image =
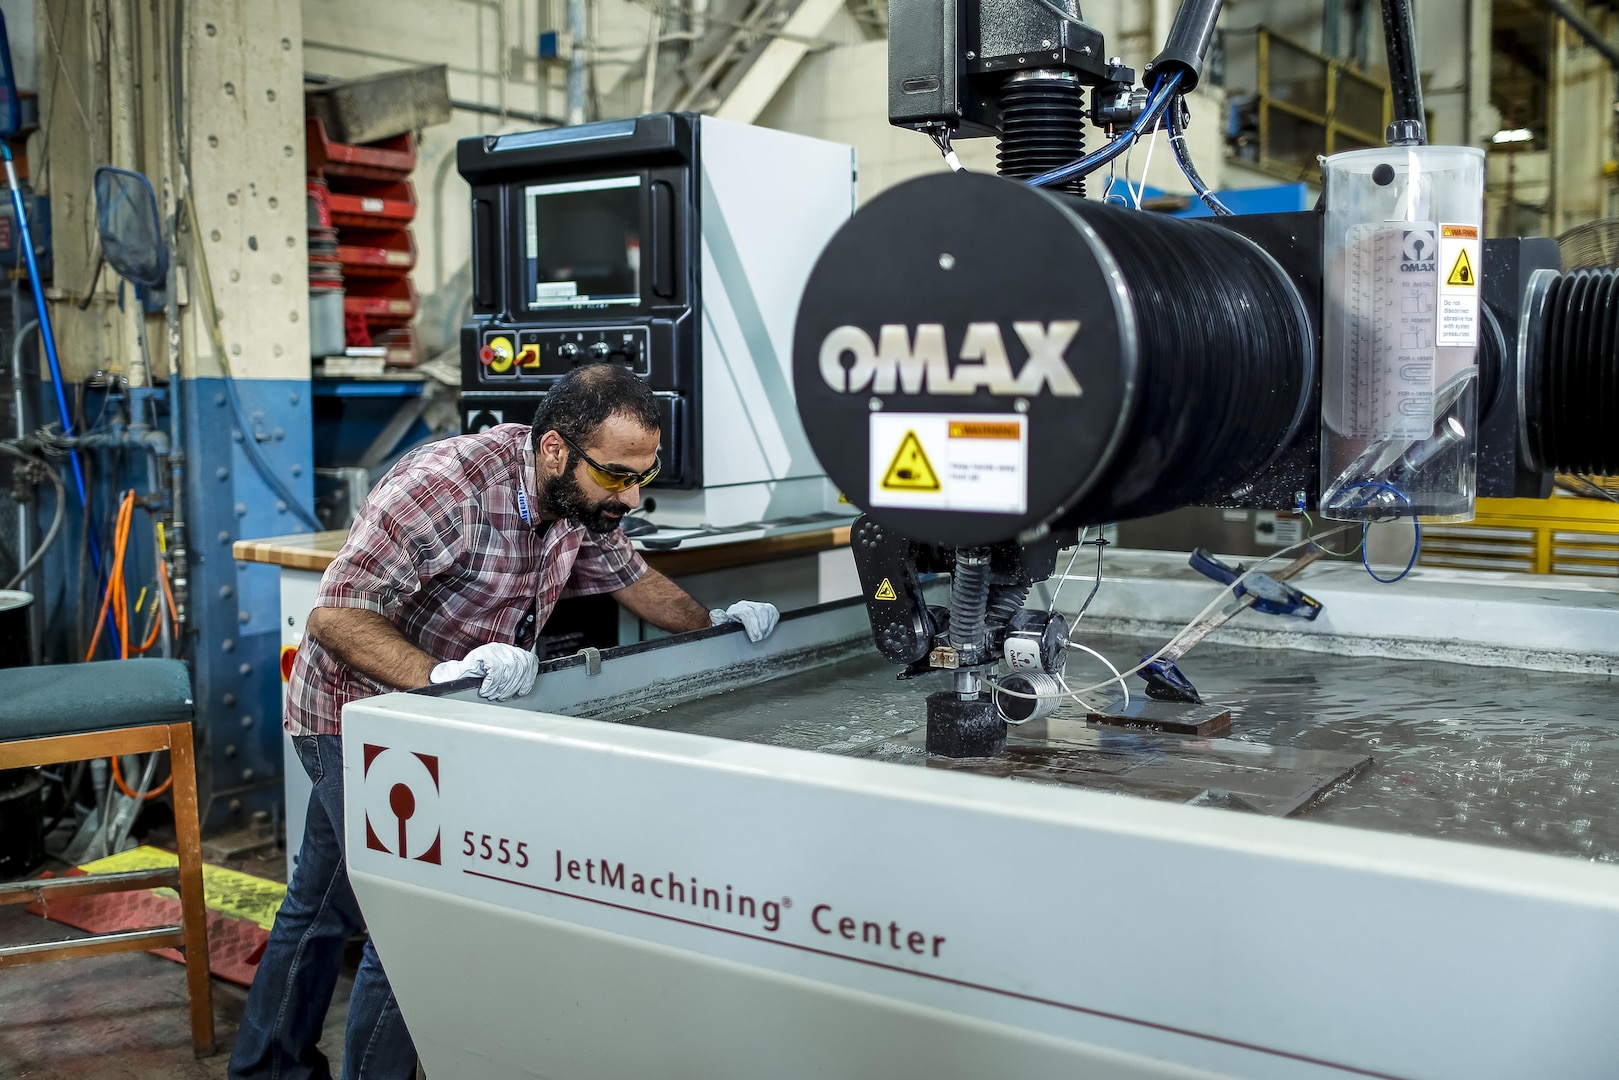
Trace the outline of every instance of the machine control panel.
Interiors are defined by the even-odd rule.
[[[554,380],[585,363],[615,362],[622,363],[639,376],[646,377],[651,373],[649,330],[644,326],[519,329],[489,329],[484,331],[479,356],[479,382],[502,383]]]

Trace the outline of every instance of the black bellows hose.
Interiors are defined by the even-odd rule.
[[[1522,378],[1523,436],[1533,462],[1543,469],[1576,474],[1619,475],[1619,317],[1619,269],[1580,270],[1557,277],[1545,290],[1543,302],[1538,305],[1538,325],[1531,325]]]
[[[990,567],[988,550],[984,549],[963,549],[958,552],[952,580],[949,636],[952,643],[959,649],[970,654],[976,653],[982,644],[989,590]]]
[[[1064,202],[1096,232],[1118,266],[1131,309],[1140,358],[1138,397],[1119,453],[1060,524],[1067,527],[1136,518],[1222,497],[1261,471],[1289,441],[1300,422],[1312,383],[1316,342],[1299,293],[1276,262],[1248,238],[1210,222],[1190,222],[1064,197]]]
[[[1410,0],[1382,0],[1381,7],[1386,51],[1391,83],[1394,122],[1390,126],[1390,145],[1415,143],[1424,145],[1427,140],[1425,111],[1416,54]]]
[[[1031,585],[1020,584],[993,587],[986,612],[986,622],[990,625],[1005,625],[1022,609],[1031,591]]]
[[[1003,92],[1001,106],[1001,135],[998,156],[998,172],[1005,177],[1028,180],[1085,157],[1086,114],[1082,87],[1070,73],[1058,71],[1019,72],[1009,80]],[[1085,195],[1084,176],[1076,176],[1050,189]]]

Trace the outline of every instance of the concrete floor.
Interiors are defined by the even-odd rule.
[[[34,965],[0,971],[0,1080],[209,1080],[223,1077],[246,997],[247,989],[216,979],[213,984],[218,1053],[201,1061],[192,1054],[184,968],[144,952]],[[28,914],[22,905],[0,907],[0,945],[84,936],[80,931]],[[340,1075],[344,1029],[353,965],[343,972],[326,1024],[322,1045],[334,1075]],[[284,860],[272,859],[230,863],[233,869],[284,880]]]

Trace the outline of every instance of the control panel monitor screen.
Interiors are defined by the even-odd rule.
[[[640,176],[620,177],[534,185],[523,187],[523,211],[526,234],[525,263],[526,305],[529,311],[639,305],[642,207]]]

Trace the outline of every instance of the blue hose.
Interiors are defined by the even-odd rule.
[[[20,241],[28,269],[33,298],[38,314],[39,328],[50,371],[54,393],[64,436],[73,434],[71,414],[67,404],[55,340],[32,242],[31,232],[9,145],[0,139],[0,148],[14,209],[18,222]],[[69,456],[93,565],[99,577],[102,569],[102,560],[98,539],[90,519],[86,486],[79,455],[75,450]],[[122,645],[109,610],[107,618],[114,654],[122,656]]]
[[[1395,584],[1405,579],[1413,570],[1421,553],[1422,533],[1420,521],[1413,512],[1414,543],[1411,555],[1405,568],[1394,578],[1381,578],[1372,568],[1369,561],[1369,551],[1366,540],[1370,522],[1362,522],[1361,560],[1366,571],[1373,580],[1383,584]],[[1345,490],[1368,488],[1393,495],[1402,501],[1408,509],[1414,507],[1410,497],[1392,485],[1377,480],[1365,480],[1347,486]],[[1353,504],[1353,508],[1364,508],[1370,505],[1373,497],[1369,496]]]
[[[1126,132],[1084,158],[1035,177],[1026,182],[1031,186],[1042,187],[1065,182],[1075,176],[1087,175],[1123,154],[1143,132],[1147,126],[1156,123],[1175,96],[1182,75],[1175,73],[1165,82],[1162,78],[1156,82],[1142,113]]]

